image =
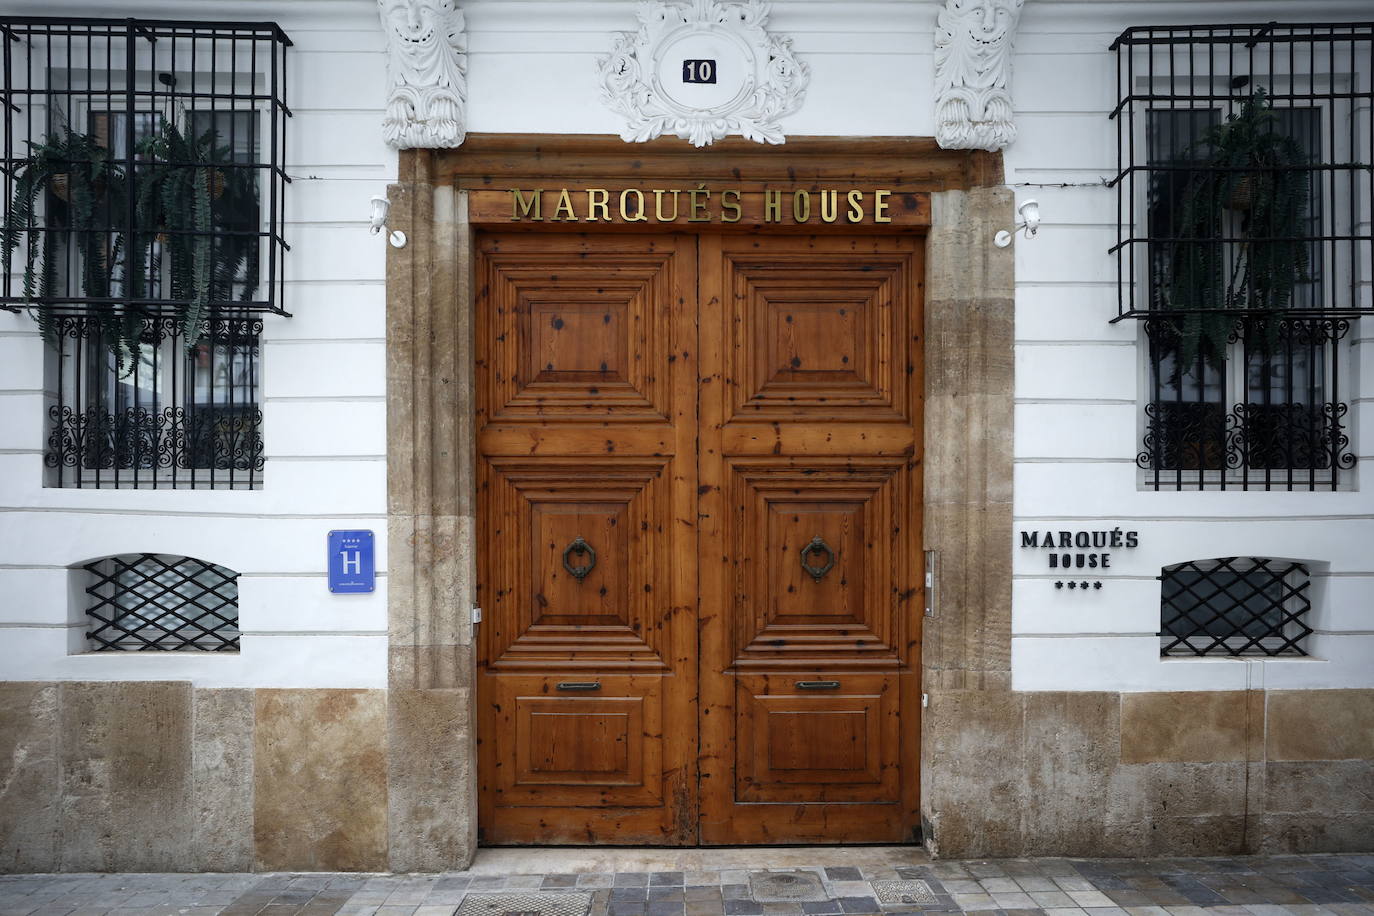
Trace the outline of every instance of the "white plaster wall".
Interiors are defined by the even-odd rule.
[[[0,313],[0,669],[3,679],[187,679],[200,686],[380,687],[386,683],[384,241],[367,233],[368,199],[396,177],[396,155],[382,144],[378,125],[385,96],[383,40],[371,2],[321,3],[309,1],[216,5],[213,16],[277,20],[295,43],[288,53],[287,173],[294,179],[286,195],[286,306],[294,318],[267,318],[261,359],[267,460],[261,491],[55,489],[41,487],[45,428],[41,394],[43,347],[31,319]],[[80,653],[84,623],[69,593],[69,567],[102,555],[143,551],[190,555],[239,571],[241,653]],[[371,595],[332,596],[325,580],[325,537],[334,528],[371,528],[377,535],[378,587]],[[192,17],[211,13],[193,4],[91,2],[62,12],[80,15]]]
[[[385,681],[385,574],[375,596],[330,597],[324,583],[324,536],[331,527],[375,529],[380,569],[385,557],[383,243],[365,230],[366,200],[395,176],[395,157],[380,141],[384,56],[373,0],[227,0],[214,6],[216,18],[277,19],[291,36],[288,168],[288,306],[295,318],[268,320],[263,361],[268,464],[261,492],[46,491],[42,486],[41,346],[28,319],[0,316],[0,640],[0,678],[189,678],[202,685],[381,686]],[[1055,592],[1041,551],[1015,550],[1013,684],[1024,690],[1126,690],[1374,686],[1374,498],[1365,486],[1333,493],[1154,493],[1141,490],[1134,462],[1141,423],[1139,328],[1107,322],[1115,313],[1115,196],[1098,184],[1115,169],[1115,57],[1106,47],[1125,26],[1207,21],[1368,19],[1367,5],[1349,0],[1224,0],[1213,2],[1027,0],[1015,59],[1019,141],[1006,151],[1007,177],[1020,198],[1039,198],[1046,219],[1038,239],[1017,241],[1016,528],[1139,530],[1141,548],[1118,553],[1101,592]],[[790,135],[932,135],[933,28],[940,0],[775,0],[770,26],[789,35],[813,74],[804,108],[783,123]],[[621,124],[598,100],[595,59],[609,49],[612,31],[634,29],[631,0],[465,0],[469,33],[469,131],[617,133]],[[243,651],[239,657],[68,655],[67,566],[110,552],[185,552],[240,570]],[[1158,656],[1159,566],[1185,559],[1248,554],[1303,558],[1318,571],[1315,658],[1307,660],[1160,660]],[[82,0],[68,4],[70,14],[196,16],[198,6],[175,0]],[[1362,479],[1374,458],[1374,396],[1360,391],[1351,416]],[[1353,358],[1374,379],[1374,331],[1366,325],[1353,336]],[[45,12],[36,0],[18,0],[16,13]]]
[[[1351,434],[1359,466],[1338,492],[1152,492],[1134,463],[1143,433],[1143,332],[1135,322],[1107,323],[1116,313],[1116,263],[1106,250],[1116,241],[1116,193],[1100,184],[1116,171],[1116,125],[1107,118],[1116,103],[1116,56],[1107,46],[1127,26],[1210,22],[1368,20],[1368,6],[1325,3],[1077,3],[1028,0],[1018,35],[1014,92],[1020,138],[1005,154],[1007,177],[1019,200],[1037,198],[1045,221],[1035,240],[1017,239],[1015,522],[1017,530],[1138,530],[1140,548],[1113,551],[1110,573],[1087,569],[1072,578],[1104,581],[1102,590],[1056,590],[1053,582],[1070,578],[1048,568],[1044,550],[1014,548],[1013,685],[1020,690],[1189,690],[1374,686],[1374,497],[1368,485],[1374,450],[1369,379],[1374,379],[1374,324],[1366,320],[1349,335]],[[1182,561],[1240,555],[1301,559],[1313,563],[1315,601],[1309,659],[1163,659],[1159,658],[1160,567]]]

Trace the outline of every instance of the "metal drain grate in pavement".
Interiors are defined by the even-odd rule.
[[[883,904],[928,904],[936,902],[936,897],[929,885],[923,880],[873,880],[871,885],[879,902]]]
[[[817,874],[805,871],[788,871],[784,872],[751,872],[749,876],[751,895],[755,901],[760,903],[801,901],[814,902],[827,900],[827,896]]]
[[[454,916],[586,916],[589,910],[592,895],[587,893],[533,892],[529,893],[468,893]]]

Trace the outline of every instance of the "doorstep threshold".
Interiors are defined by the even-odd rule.
[[[811,846],[679,847],[480,847],[469,870],[473,875],[556,874],[673,871],[703,871],[733,869],[767,869],[828,866],[899,866],[928,864],[931,858],[920,845],[828,846]]]

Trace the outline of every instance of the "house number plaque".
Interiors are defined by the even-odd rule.
[[[691,59],[683,61],[682,81],[687,84],[715,84],[717,72],[716,60],[710,59]]]

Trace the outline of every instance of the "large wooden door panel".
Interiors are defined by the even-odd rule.
[[[679,284],[691,281],[690,251],[681,258],[670,237],[623,239],[633,244],[598,246],[599,250],[568,251],[559,236],[542,236],[553,244],[531,247],[519,236],[487,239],[484,288],[478,292],[493,308],[481,317],[489,331],[486,349],[479,354],[490,374],[482,407],[490,420],[556,421],[594,418],[622,422],[650,419],[669,423],[672,376],[670,371],[673,311],[664,307],[686,292]]]
[[[503,764],[494,775],[500,806],[546,807],[553,789],[564,802],[593,808],[613,801],[614,805],[652,807],[663,803],[662,711],[657,679],[600,675],[595,679],[564,680],[559,683],[583,688],[592,683],[600,683],[599,695],[561,692],[542,677],[501,679],[495,684],[493,698],[500,709],[492,737]],[[577,830],[561,826],[554,829],[562,836],[578,836]]]
[[[816,671],[800,674],[738,676],[737,681],[735,796],[737,801],[805,804],[819,802],[891,802],[900,798],[898,678],[892,675],[850,674]]]
[[[701,371],[699,469],[701,488],[701,838],[705,843],[892,842],[912,839],[918,824],[916,744],[919,727],[919,605],[920,405],[920,239],[906,237],[702,236],[700,259]]]
[[[489,235],[479,237],[475,325],[478,411],[479,595],[487,614],[479,632],[479,820],[484,843],[690,843],[696,840],[696,489],[695,244],[682,236]]]
[[[487,672],[525,673],[554,663],[563,668],[607,666],[670,673],[672,628],[664,626],[662,594],[672,577],[673,560],[665,540],[673,519],[671,481],[666,478],[667,463],[661,458],[626,458],[619,461],[572,462],[565,458],[515,458],[492,455],[486,461],[482,483],[493,524],[491,535],[500,547],[486,562],[492,583],[502,583],[485,599],[490,612],[483,637]]]
[[[778,420],[785,422],[881,421],[910,420],[906,336],[910,320],[905,299],[916,283],[910,251],[870,238],[840,240],[786,238],[756,239],[745,246],[727,244],[721,256],[720,290],[712,290],[732,314],[723,343],[720,370],[733,389],[724,421]]]
[[[890,599],[904,564],[901,551],[907,493],[904,457],[839,457],[801,461],[792,457],[750,457],[726,460],[724,543],[730,563],[734,634],[731,658],[770,667],[827,658],[852,666],[895,664],[907,630],[906,621],[890,613]]]
[[[918,824],[920,468],[920,241],[919,237],[513,233],[479,235],[476,268],[479,595],[486,612],[478,637],[480,836],[485,843],[706,844],[906,841]]]

